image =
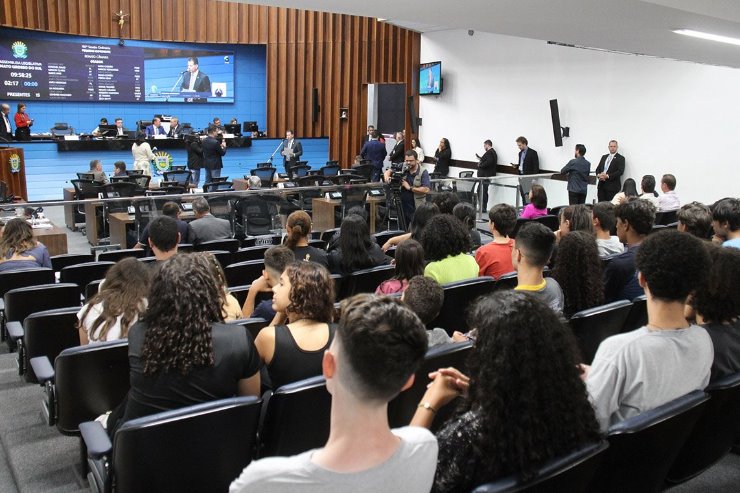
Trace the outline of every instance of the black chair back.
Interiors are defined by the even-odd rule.
[[[242,262],[250,260],[264,260],[264,253],[272,246],[254,246],[252,247],[242,248],[238,250],[232,254],[232,263]]]
[[[38,383],[36,376],[30,366],[30,358],[45,356],[52,362],[65,349],[78,346],[80,342],[77,324],[77,314],[80,309],[79,305],[73,307],[48,310],[33,313],[26,317],[23,323],[24,333],[22,344],[19,343],[18,361],[19,365],[19,373],[24,376],[25,381],[31,383]]]
[[[203,192],[207,193],[211,192],[224,191],[234,191],[233,183],[229,181],[223,182],[215,182],[205,183],[203,186]]]
[[[554,215],[544,215],[546,216],[541,216],[534,219],[535,221],[544,225],[549,228],[552,232],[559,230],[559,220],[558,216]]]
[[[94,173],[78,172],[76,174],[78,179],[82,180],[86,180],[93,181],[94,179]]]
[[[352,173],[360,176],[364,178],[365,180],[370,181],[372,177],[373,168],[373,164],[361,164],[351,169]]]
[[[338,294],[338,299],[343,299],[359,293],[374,293],[380,283],[393,277],[395,272],[395,266],[391,265],[382,265],[376,267],[360,270],[347,275],[343,280],[342,287],[342,292]]]
[[[228,324],[233,324],[243,326],[250,335],[253,341],[257,336],[261,329],[271,324],[270,322],[262,318],[246,318],[225,322]]]
[[[388,231],[384,231],[374,234],[377,244],[381,246],[385,244],[389,239],[399,235],[405,234],[407,231],[397,230],[390,230]]]
[[[277,169],[273,167],[258,167],[258,168],[251,170],[250,173],[252,176],[256,176],[260,179],[262,188],[268,188],[272,187],[273,182]]]
[[[191,182],[192,178],[192,171],[188,170],[174,170],[172,171],[167,171],[163,172],[163,176],[165,181],[172,181],[177,182],[178,185],[187,188]]]
[[[522,481],[516,476],[510,476],[479,486],[473,490],[473,493],[502,493],[531,492],[554,492],[585,493],[589,491],[589,485],[605,458],[605,452],[608,448],[608,442],[604,442],[589,444],[565,456],[549,461],[537,470],[534,477],[527,481]]]
[[[706,388],[706,392],[711,396],[704,411],[693,428],[689,436],[667,474],[667,483],[676,484],[684,482],[696,476],[720,460],[732,447],[736,436],[735,432],[740,424],[740,372],[719,379],[712,383]]]
[[[42,311],[75,306],[79,307],[81,303],[79,286],[71,283],[62,283],[60,284],[48,284],[18,288],[6,292],[4,296],[5,312],[5,320],[21,322],[32,313]]]
[[[633,491],[656,492],[661,491],[668,471],[696,422],[704,411],[709,396],[702,391],[697,390],[651,410],[618,423],[610,427],[607,434],[610,446],[606,454],[606,458],[594,480],[591,491],[610,492],[622,492]]]
[[[4,297],[5,293],[13,289],[44,284],[53,284],[55,280],[54,270],[46,268],[35,268],[22,270],[5,272],[0,273],[0,297]]]
[[[86,303],[90,301],[99,291],[100,284],[104,281],[102,280],[96,280],[91,282],[85,287],[85,291],[84,295]]]
[[[90,282],[104,278],[109,268],[115,264],[115,262],[109,261],[97,262],[92,262],[65,267],[61,270],[60,277],[60,282],[65,283],[73,283],[79,285],[79,293],[83,294],[85,288]]]
[[[256,279],[260,277],[265,267],[264,260],[251,260],[230,264],[224,269],[227,285],[228,287],[250,284]]]
[[[494,290],[505,290],[514,289],[518,284],[518,275],[516,271],[508,273],[502,275],[495,281]]]
[[[439,327],[445,329],[450,336],[455,330],[465,333],[468,329],[465,314],[470,303],[480,296],[492,292],[494,285],[494,279],[489,276],[482,276],[477,278],[460,281],[443,285],[444,291],[444,300],[439,314],[433,321],[428,324],[428,329]]]
[[[621,332],[626,319],[630,312],[632,305],[628,300],[619,300],[614,302],[578,312],[572,316],[568,322],[576,338],[581,354],[583,363],[590,364],[599,346],[604,339]]]
[[[297,165],[293,166],[288,169],[288,177],[291,181],[297,178],[303,177],[307,175],[310,167],[303,162],[299,161]]]
[[[666,226],[677,221],[677,214],[678,210],[671,210],[669,211],[663,211],[657,212],[654,224],[659,225]]]
[[[256,443],[256,434],[262,401],[255,397],[238,397],[215,401],[157,414],[129,421],[117,431],[113,442],[112,469],[117,493],[152,491],[227,491],[230,484],[251,461],[252,452]]]
[[[367,204],[367,196],[368,192],[367,189],[355,187],[344,187],[341,192],[341,213],[342,217],[345,217],[350,208],[357,206],[365,208]]]
[[[203,242],[196,245],[194,245],[194,251],[226,251],[231,253],[236,252],[239,248],[240,243],[238,239],[229,238],[231,239],[222,239]]]
[[[98,262],[117,262],[122,259],[130,257],[137,258],[142,258],[147,255],[145,249],[122,249],[118,250],[114,250],[103,252],[98,253]]]
[[[412,386],[399,394],[389,403],[388,410],[389,423],[391,427],[407,426],[417,409],[419,403],[425,392],[430,381],[427,374],[440,368],[453,367],[465,373],[467,359],[473,347],[472,343],[468,341],[459,343],[441,345],[431,348],[427,353],[420,367],[416,372],[414,381]],[[452,403],[440,409],[435,416],[434,424],[438,426],[443,423],[454,411],[455,405]]]
[[[339,164],[328,164],[320,168],[319,174],[326,177],[331,176],[335,176],[339,174],[340,168]]]
[[[519,217],[518,219],[517,217],[516,223],[514,229],[510,235],[509,234],[510,238],[515,238],[518,231],[523,225],[530,221],[532,221],[531,219],[523,218]]]
[[[278,215],[279,211],[277,202],[272,200],[267,200],[267,197],[259,196],[248,196],[239,200],[235,206],[236,212],[236,221],[239,226],[240,232],[245,235],[252,236],[266,235],[271,233],[273,220],[274,216]]]
[[[646,325],[648,321],[647,310],[647,300],[646,295],[641,295],[632,300],[632,305],[628,315],[625,321],[621,332],[628,332],[642,327]]]
[[[60,272],[63,268],[67,266],[90,262],[94,262],[96,257],[92,254],[62,254],[51,257],[52,269],[56,272]]]
[[[324,376],[318,376],[283,386],[265,399],[263,414],[264,418],[260,431],[259,457],[282,456],[294,455],[315,448],[322,447],[329,437],[330,423],[331,396],[326,389]]]

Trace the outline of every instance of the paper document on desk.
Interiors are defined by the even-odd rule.
[[[53,228],[53,225],[48,223],[44,224],[34,224],[32,225],[32,229],[49,229]]]

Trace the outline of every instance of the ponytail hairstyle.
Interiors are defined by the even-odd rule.
[[[287,219],[286,227],[287,231],[286,246],[292,250],[295,249],[300,240],[309,236],[311,232],[311,218],[304,210],[298,210],[290,214]]]

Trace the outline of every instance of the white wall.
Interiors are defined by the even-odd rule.
[[[475,161],[475,152],[482,154],[482,141],[490,137],[498,154],[499,165],[517,161],[516,137],[523,134],[540,155],[540,167],[557,171],[572,157],[575,144],[583,143],[594,170],[610,139],[617,139],[627,163],[625,177],[634,177],[639,185],[642,174],[653,174],[659,182],[662,173],[673,173],[677,178],[677,192],[684,202],[694,200],[710,203],[723,196],[738,196],[739,151],[735,151],[740,133],[740,70],[659,59],[608,53],[549,45],[542,41],[476,32],[472,37],[462,30],[434,32],[422,35],[421,62],[442,60],[443,95],[421,97],[419,112],[424,121],[419,133],[426,153],[432,156],[441,136],[449,138],[454,159]],[[548,100],[558,98],[562,126],[572,128],[561,149],[554,146]],[[595,197],[595,192],[590,190],[588,200]]]

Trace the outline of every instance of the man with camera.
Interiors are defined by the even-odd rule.
[[[411,223],[417,206],[421,205],[426,199],[426,194],[429,193],[431,185],[429,174],[426,170],[421,169],[415,150],[409,150],[405,153],[403,165],[392,165],[390,169],[386,170],[384,174],[384,181],[390,184],[392,190],[399,190],[403,212],[407,224]]]

